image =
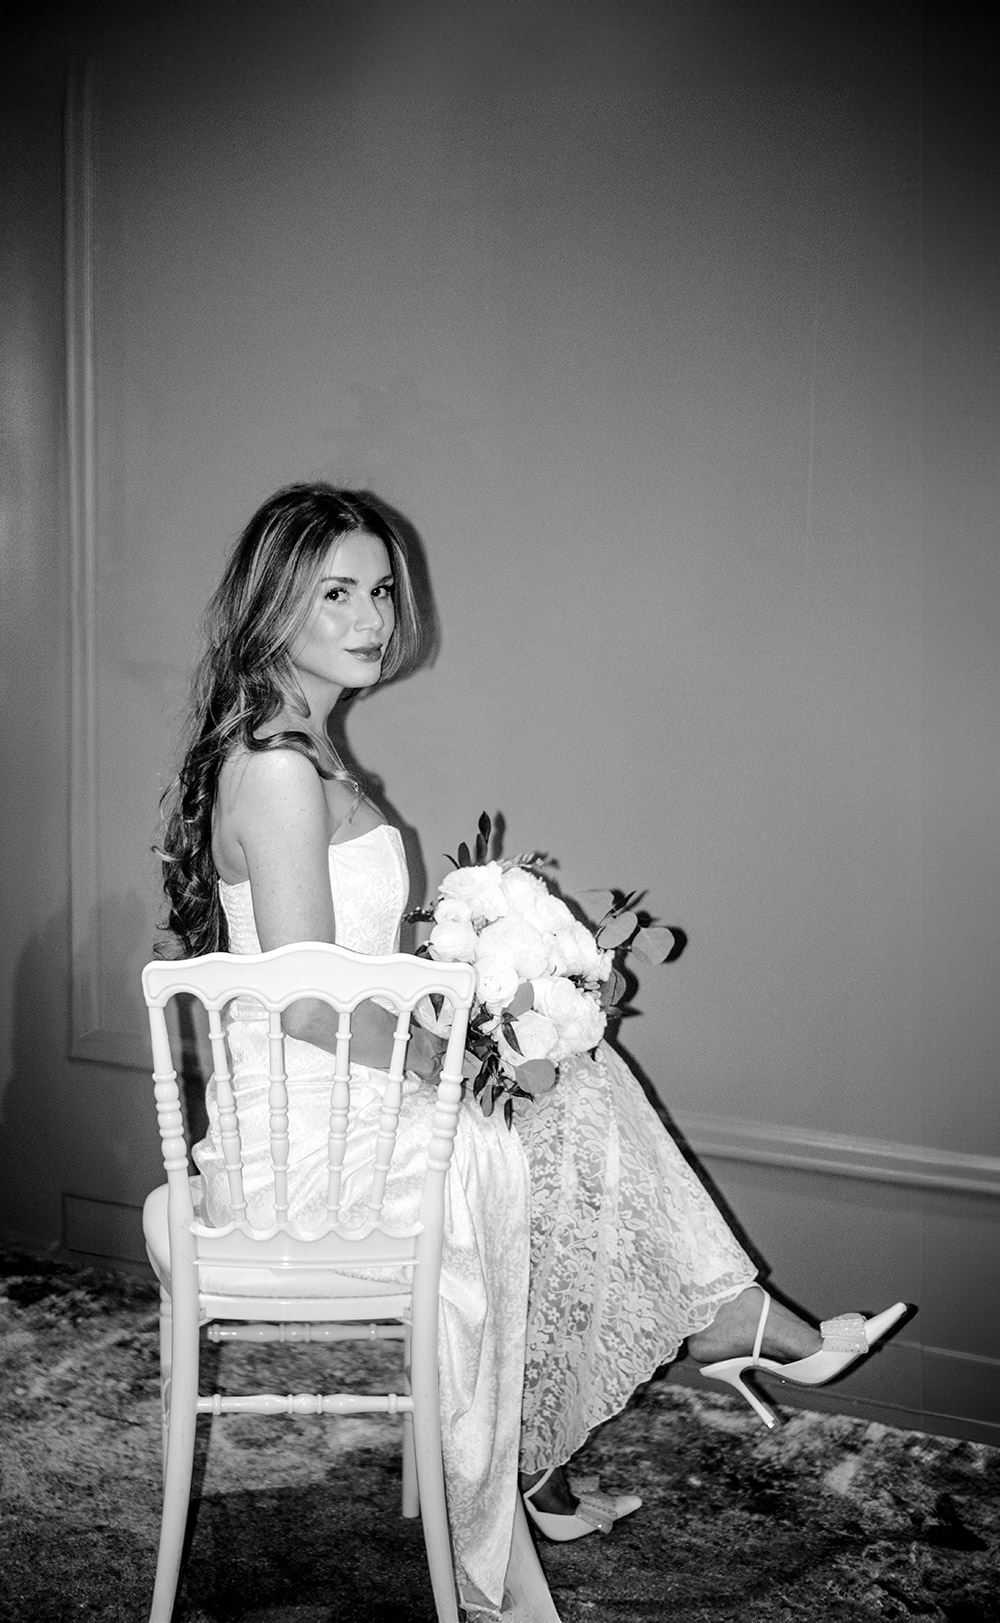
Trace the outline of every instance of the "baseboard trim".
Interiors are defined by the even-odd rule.
[[[100,1259],[104,1264],[124,1262],[147,1265],[142,1229],[142,1207],[65,1193],[62,1198],[63,1218],[63,1248],[76,1256],[90,1260]]]
[[[767,1390],[778,1411],[802,1411],[843,1416],[900,1430],[921,1432],[932,1436],[947,1437],[986,1445],[1000,1450],[1000,1423],[904,1404],[897,1405],[852,1394],[848,1395],[825,1388],[798,1388],[774,1382]],[[682,1359],[670,1367],[664,1379],[667,1385],[681,1385],[703,1394],[713,1392],[717,1395],[725,1389],[705,1381],[692,1361]]]
[[[699,1156],[792,1168],[805,1172],[964,1193],[975,1193],[1000,1198],[1000,1157],[971,1155],[940,1149],[802,1129],[693,1112],[677,1112],[674,1118],[688,1144]]]

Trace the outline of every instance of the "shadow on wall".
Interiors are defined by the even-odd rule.
[[[667,1110],[658,1091],[639,1063],[622,1042],[617,1029],[607,1037],[610,1045],[626,1063],[641,1086],[651,1107],[695,1175],[707,1191],[739,1243],[751,1258],[763,1279],[770,1271],[769,1264],[744,1229],[739,1219],[688,1141]],[[801,1312],[807,1312],[801,1304],[791,1303]],[[791,1302],[790,1297],[782,1296],[782,1301]]]
[[[69,936],[68,908],[52,916],[41,934],[31,939],[20,956],[13,986],[11,1069],[3,1081],[0,1097],[0,1220],[9,1232],[51,1244],[60,1231],[60,1180],[57,1169],[59,1128],[55,1079],[65,1059],[66,1012],[62,998],[55,993],[67,984],[66,946]]]
[[[97,941],[103,946],[103,986],[121,989],[121,1001],[97,1018],[109,1048],[119,1050],[115,1061],[73,1057],[72,982],[67,961],[71,927],[68,906],[51,917],[41,935],[32,939],[21,953],[13,985],[11,1067],[0,1096],[0,1221],[7,1232],[48,1246],[68,1240],[63,1228],[65,1201],[76,1199],[95,1209],[105,1206],[129,1212],[159,1177],[159,1152],[151,1087],[146,1026],[139,984],[140,967],[152,954],[148,909],[137,894],[107,898],[93,910],[85,944],[75,957],[74,974],[89,973],[97,961]]]

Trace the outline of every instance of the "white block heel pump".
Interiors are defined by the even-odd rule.
[[[772,1298],[762,1290],[764,1299],[751,1355],[727,1359],[701,1366],[701,1375],[731,1385],[741,1394],[770,1429],[778,1423],[775,1414],[741,1377],[745,1372],[759,1370],[794,1384],[812,1386],[825,1384],[868,1353],[907,1312],[907,1304],[900,1302],[867,1320],[859,1313],[848,1313],[820,1323],[823,1346],[811,1355],[785,1364],[759,1355]]]

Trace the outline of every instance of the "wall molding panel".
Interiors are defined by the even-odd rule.
[[[150,1062],[146,1034],[105,1028],[102,1015],[102,947],[100,927],[101,877],[99,834],[100,729],[98,707],[98,504],[97,471],[95,145],[94,72],[89,62],[71,73],[67,88],[64,132],[66,447],[71,616],[70,639],[70,895],[71,1007],[70,1058],[146,1070]]]
[[[811,1174],[844,1177],[944,1191],[957,1194],[977,1194],[1000,1198],[1000,1157],[981,1156],[859,1137],[820,1132],[692,1112],[677,1113],[677,1124],[691,1147],[699,1156],[789,1168]]]
[[[70,789],[72,1006],[71,1058],[103,1058],[92,1046],[99,1027],[99,984],[96,940],[87,923],[94,917],[98,899],[97,785],[98,755],[96,700],[96,454],[94,351],[94,175],[92,75],[88,66],[70,75],[65,117],[65,335],[66,349],[68,513],[71,581],[71,688]]]

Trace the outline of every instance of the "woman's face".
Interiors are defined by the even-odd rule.
[[[368,532],[356,532],[332,544],[313,590],[313,599],[306,623],[291,647],[290,659],[312,709],[334,704],[343,690],[372,686],[380,675],[383,658],[394,628],[393,577],[391,562],[385,543]]]

